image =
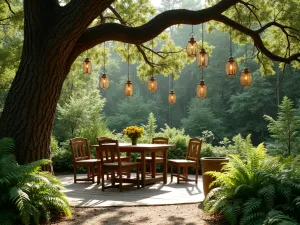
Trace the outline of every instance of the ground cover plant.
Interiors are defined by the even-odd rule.
[[[210,213],[219,213],[223,215],[226,220],[232,225],[252,225],[262,224],[266,225],[273,224],[291,225],[299,224],[300,220],[300,174],[299,157],[293,158],[284,158],[268,156],[262,143],[256,148],[248,148],[244,159],[237,155],[230,155],[231,159],[223,168],[224,172],[209,172],[209,174],[216,178],[215,184],[220,185],[209,193],[204,202],[205,210]]]
[[[13,156],[14,146],[14,141],[9,138],[4,138],[0,140],[0,224],[6,225],[15,224],[40,224],[41,221],[49,221],[52,215],[57,213],[71,217],[71,211],[65,194],[61,191],[62,185],[59,179],[58,179],[48,172],[40,171],[41,166],[49,164],[49,160],[46,159],[37,161],[24,165],[19,165],[16,161],[14,154]]]

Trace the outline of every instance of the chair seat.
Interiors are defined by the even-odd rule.
[[[97,163],[102,161],[98,159],[86,159],[84,160],[79,160],[75,162],[77,163]]]
[[[156,157],[155,160],[157,162],[163,162],[163,158],[161,157]],[[152,157],[145,157],[146,162],[149,161],[151,162],[152,161]],[[139,162],[141,161],[141,157],[139,157],[135,160]]]
[[[121,167],[132,167],[137,165],[141,163],[135,162],[121,162]],[[107,166],[110,167],[118,167],[118,162],[112,162],[108,163],[105,163],[103,164],[106,168]]]
[[[197,164],[196,161],[191,160],[179,159],[171,159],[167,161],[172,165],[183,167],[187,167],[194,166]]]

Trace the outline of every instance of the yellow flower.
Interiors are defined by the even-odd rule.
[[[136,126],[128,126],[130,127],[126,127],[123,131],[123,134],[128,135],[128,137],[133,138],[139,138],[141,137],[143,132],[144,132],[144,129],[140,127]]]

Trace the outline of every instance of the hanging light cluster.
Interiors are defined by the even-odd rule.
[[[102,75],[100,79],[100,80],[99,84],[101,89],[108,89],[109,85],[109,81],[108,77],[106,73],[105,64],[105,41],[104,44],[104,52],[103,56],[104,60],[104,67]]]
[[[127,58],[128,64],[128,79],[126,83],[125,82],[124,92],[125,96],[133,96],[133,85],[129,78],[129,42],[128,45],[128,54]]]
[[[148,87],[147,87],[149,92],[156,92],[158,87],[158,84],[156,79],[153,75],[153,66],[152,64],[151,71],[152,69],[152,74],[148,82]],[[154,63],[153,60],[153,39],[152,42],[152,63]]]
[[[204,35],[203,22],[202,24],[202,39],[201,50],[198,55],[197,60],[198,67],[202,68],[201,69],[202,79],[198,84],[196,90],[196,96],[199,98],[206,98],[207,96],[207,87],[204,80],[203,69],[204,67],[205,69],[208,65],[208,55],[203,46],[204,39]]]

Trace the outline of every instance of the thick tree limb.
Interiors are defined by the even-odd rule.
[[[105,41],[111,40],[124,42],[134,44],[141,44],[154,38],[161,33],[167,28],[173,25],[178,24],[197,24],[206,22],[212,20],[216,16],[227,10],[229,8],[239,2],[238,0],[223,0],[213,6],[205,9],[195,11],[187,10],[183,9],[173,10],[166,11],[158,15],[151,20],[147,23],[139,27],[130,27],[119,24],[111,23],[107,24],[103,24],[87,29],[82,35],[79,39],[76,45],[72,54],[69,59],[69,62],[72,63],[80,53],[96,45]],[[74,0],[79,1],[81,0]]]
[[[221,22],[249,36],[253,39],[254,43],[254,44],[260,51],[262,53],[269,58],[274,61],[283,62],[287,64],[288,64],[295,60],[298,61],[300,60],[300,53],[297,53],[288,57],[284,57],[276,55],[266,48],[259,34],[261,33],[261,28],[258,30],[252,30],[238,23],[223,15],[219,15],[214,18],[214,20]],[[265,26],[262,27],[266,27],[266,24]]]

